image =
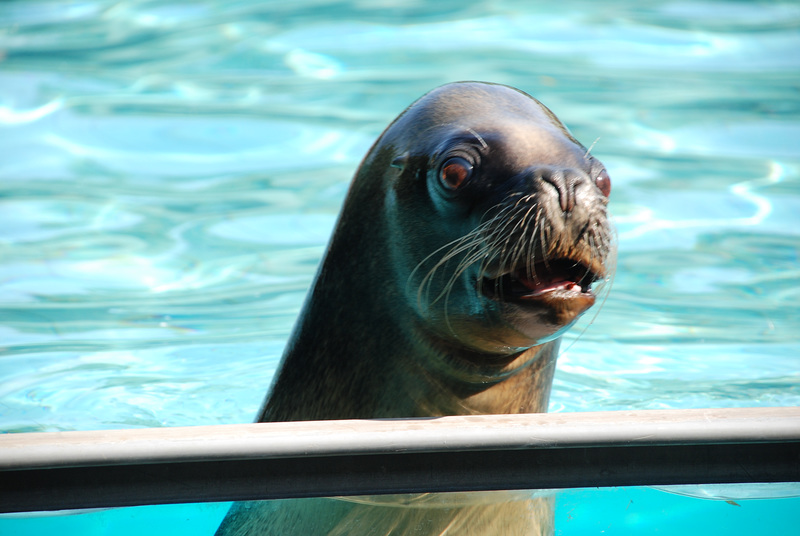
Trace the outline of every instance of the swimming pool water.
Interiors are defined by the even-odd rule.
[[[555,536],[620,535],[753,534],[781,534],[789,536],[798,534],[796,527],[798,499],[719,501],[700,500],[644,488],[567,489],[557,494]],[[31,517],[25,516],[0,520],[0,534],[51,534],[55,532],[85,536],[113,535],[118,536],[172,536],[176,533],[195,536],[212,536],[231,503],[202,504],[120,508],[63,515]]]
[[[800,60],[800,6],[793,2],[443,2],[387,2],[249,1],[6,2],[0,8],[0,432],[15,432],[251,422],[265,392],[358,162],[387,123],[423,92],[450,80],[475,79],[511,84],[543,100],[608,167],[613,183],[611,208],[618,231],[619,258],[612,291],[563,345],[550,411],[793,405],[800,403]]]

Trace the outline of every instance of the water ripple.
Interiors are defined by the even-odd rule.
[[[619,230],[619,258],[614,286],[599,315],[560,359],[552,408],[566,410],[799,404],[797,356],[800,328],[800,153],[799,7],[791,3],[673,2],[558,3],[545,6],[464,1],[359,3],[242,1],[177,3],[135,0],[125,2],[5,2],[0,8],[0,431],[14,431],[247,422],[257,409],[319,261],[354,169],[382,128],[411,101],[438,84],[457,79],[483,79],[516,85],[543,100],[606,163],[615,182],[611,205]]]

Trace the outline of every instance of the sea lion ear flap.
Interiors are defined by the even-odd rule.
[[[405,152],[392,160],[390,167],[400,170],[401,175],[405,170],[409,162],[409,153]]]

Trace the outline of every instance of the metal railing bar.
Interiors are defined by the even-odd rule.
[[[800,481],[800,407],[719,409],[446,417],[421,419],[276,423],[134,430],[16,434],[0,435],[0,511],[5,512],[194,502],[372,494],[610,486]]]

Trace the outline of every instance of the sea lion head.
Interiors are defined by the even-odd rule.
[[[609,265],[613,257],[612,232],[606,212],[611,181],[603,164],[589,154],[550,110],[529,95],[507,86],[464,81],[437,88],[416,101],[387,128],[367,156],[356,179],[377,181],[372,195],[381,195],[385,221],[374,223],[388,228],[392,279],[404,283],[398,295],[415,314],[418,323],[443,341],[478,353],[509,354],[558,338],[597,300],[592,285],[609,277]]]

